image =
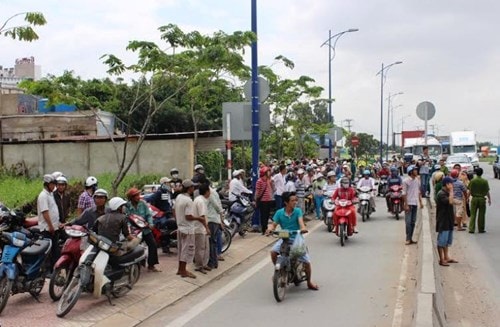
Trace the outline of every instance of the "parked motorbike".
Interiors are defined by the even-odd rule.
[[[297,286],[304,281],[307,280],[305,269],[303,263],[298,260],[296,256],[291,255],[291,243],[290,238],[294,235],[301,232],[300,230],[295,231],[289,230],[280,230],[278,231],[273,231],[273,235],[276,235],[283,240],[275,266],[275,270],[273,276],[273,290],[274,296],[277,302],[283,301],[285,296],[287,286],[291,283],[293,283]]]
[[[31,296],[38,300],[39,295],[42,290],[49,271],[49,255],[52,245],[51,239],[42,238],[38,233],[33,233],[23,228],[18,231],[8,232],[5,231],[1,233],[1,237],[4,244],[0,266],[0,314],[6,306],[10,294],[29,292]]]
[[[124,244],[119,242],[115,243],[103,236],[90,231],[88,238],[89,245],[80,258],[80,262],[70,282],[63,292],[58,304],[56,313],[58,317],[64,317],[74,307],[83,291],[93,293],[94,297],[99,298],[103,292],[111,305],[111,296],[117,298],[123,296],[129,292],[140,277],[140,263],[146,259],[146,252],[142,246],[136,246],[130,251],[122,255],[116,255],[123,251],[121,248]]]
[[[344,246],[346,241],[354,232],[353,227],[349,220],[349,216],[351,215],[352,210],[355,210],[353,203],[350,200],[338,199],[335,202],[336,207],[335,214],[338,218],[337,222],[339,226],[336,226],[336,235],[340,237],[341,246]]]
[[[325,192],[324,195],[322,206],[323,212],[324,222],[327,227],[328,232],[332,232],[334,223],[333,221],[333,217],[335,209],[335,203],[332,198],[333,192]]]
[[[394,214],[396,218],[396,220],[399,220],[399,216],[402,211],[403,211],[402,198],[402,186],[400,185],[392,185],[390,188],[389,194],[390,200],[390,207],[392,214]]]
[[[358,189],[358,193],[359,203],[358,212],[360,213],[363,222],[370,218],[370,215],[372,211],[372,208],[370,204],[370,200],[372,197],[372,193],[371,195],[372,189],[367,186],[363,186]]]
[[[49,294],[53,301],[57,301],[59,300],[65,288],[73,276],[75,270],[79,263],[80,258],[87,245],[86,237],[89,233],[85,227],[77,225],[73,225],[71,226],[66,226],[64,231],[67,236],[67,238],[62,248],[61,255],[53,267],[53,272],[50,278],[49,287]]]
[[[175,218],[171,217],[151,204],[148,205],[152,214],[154,226],[151,227],[152,232],[158,247],[162,248],[163,253],[171,253],[170,248],[177,248],[177,224]]]
[[[244,237],[247,231],[251,229],[251,222],[254,211],[254,207],[252,205],[250,200],[247,196],[234,194],[236,196],[237,200],[232,203],[229,209],[228,215],[226,217],[227,221],[225,222],[233,237],[237,232],[240,236]]]
[[[381,175],[380,178],[380,180],[378,184],[378,196],[385,197],[388,191],[388,176],[386,175]]]

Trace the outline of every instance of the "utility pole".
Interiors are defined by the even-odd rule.
[[[355,120],[351,119],[345,119],[344,121],[346,122],[346,126],[349,132],[350,134],[351,132],[352,122]]]

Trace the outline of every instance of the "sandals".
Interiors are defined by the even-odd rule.
[[[187,271],[184,273],[179,275],[183,278],[187,278],[185,277],[196,279],[197,277],[197,276],[188,271]]]
[[[450,259],[446,262],[449,263],[457,263],[459,262],[453,259]]]
[[[319,286],[316,284],[310,284],[307,286],[309,290],[313,290],[315,291],[319,290]]]
[[[155,267],[148,267],[148,272],[161,272],[161,270]]]
[[[439,265],[444,266],[450,266],[447,262],[443,261],[439,261]]]

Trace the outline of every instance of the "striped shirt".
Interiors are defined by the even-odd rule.
[[[274,200],[273,199],[273,192],[271,184],[269,179],[265,179],[261,177],[257,180],[256,187],[256,191],[255,195],[256,199],[257,200],[265,202]]]

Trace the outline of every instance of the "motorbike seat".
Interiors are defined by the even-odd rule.
[[[23,249],[21,252],[22,255],[32,256],[36,256],[40,255],[44,253],[49,249],[51,242],[49,239],[44,239],[40,240],[37,240],[36,243],[29,246]]]
[[[110,256],[109,261],[110,265],[114,266],[125,263],[130,262],[131,262],[144,255],[145,251],[143,247],[141,246],[136,246],[133,250],[123,255],[119,256]]]
[[[227,199],[222,199],[221,202],[223,208],[229,208],[232,204],[234,202]]]

